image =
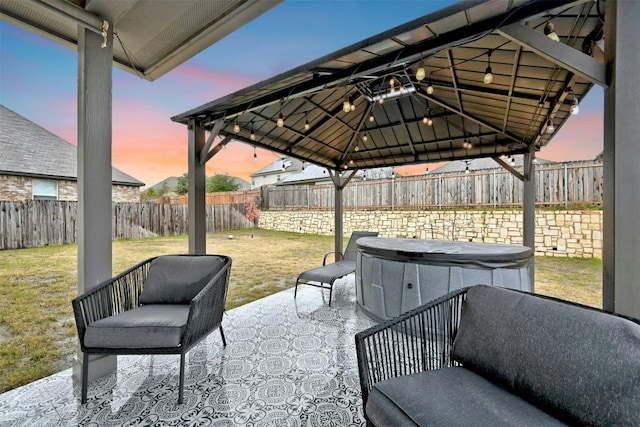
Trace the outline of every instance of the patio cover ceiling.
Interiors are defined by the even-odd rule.
[[[254,0],[193,0],[171,1],[139,0],[42,0],[33,1],[16,0],[0,0],[0,14],[3,19],[50,39],[76,49],[78,42],[78,24],[97,31],[101,31],[102,21],[106,19],[115,31],[113,61],[117,67],[151,81],[161,76],[276,5],[283,0],[264,1]]]
[[[597,3],[591,0],[569,1],[483,0],[462,2],[412,21],[172,118],[176,122],[188,124],[189,120],[223,138],[222,145],[232,139],[302,159],[334,170],[370,168],[525,153],[546,145],[568,117],[575,96],[580,101],[595,83],[605,85],[604,66],[592,56],[596,41],[600,39],[602,26]],[[547,21],[553,24],[561,42],[554,42],[543,34]],[[482,83],[490,55],[493,78],[492,84]],[[416,71],[422,60],[427,78],[417,81]],[[354,106],[352,111],[343,111],[345,99]],[[281,113],[284,118],[284,126],[278,127],[275,122]],[[207,159],[217,153],[218,145],[209,151]],[[390,93],[390,79],[394,81],[394,94]],[[556,130],[548,133],[548,120]],[[431,126],[422,122],[426,118],[434,121]],[[434,87],[433,94],[427,90],[430,83]],[[211,147],[213,138],[209,138],[206,149]],[[385,96],[383,104],[376,100]]]

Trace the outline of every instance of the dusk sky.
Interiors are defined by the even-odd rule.
[[[171,117],[288,70],[453,3],[442,0],[402,0],[398,1],[374,0],[287,0],[152,83],[113,67],[113,165],[148,185],[152,185],[169,176],[177,176],[187,172],[187,127],[171,122]],[[73,144],[77,144],[77,52],[0,20],[0,103]],[[579,116],[572,116],[550,144],[539,152],[537,157],[558,161],[592,159],[603,150],[603,90],[595,86],[581,103]],[[226,173],[250,181],[249,175],[277,159],[279,154],[258,149],[258,162],[253,162],[253,148],[240,142],[231,142],[226,150],[221,152],[207,163],[207,174]],[[399,167],[401,175],[424,173],[426,165],[433,171],[435,164]]]

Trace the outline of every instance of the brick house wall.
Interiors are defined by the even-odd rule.
[[[33,195],[32,186],[33,178],[31,177],[8,175],[0,175],[0,200],[12,201],[33,200]],[[112,200],[115,202],[140,202],[140,187],[123,185],[112,185]],[[77,182],[72,180],[57,180],[58,184],[58,200],[63,201],[77,201]]]

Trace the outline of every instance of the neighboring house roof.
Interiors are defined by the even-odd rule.
[[[247,190],[251,189],[251,184],[248,182],[238,177],[232,176],[235,182],[239,184],[239,190]]]
[[[257,176],[266,175],[283,172],[283,171],[290,172],[300,171],[302,168],[302,162],[298,159],[287,157],[282,157],[277,160],[250,175],[252,178]]]
[[[277,184],[280,185],[297,185],[331,181],[330,175],[327,172],[327,168],[316,165],[307,164],[304,169],[300,172],[289,175]],[[393,168],[389,167],[384,167],[357,171],[356,175],[353,179],[377,179],[390,178],[394,172]]]
[[[475,158],[477,159],[465,160],[458,160],[449,162],[431,171],[431,173],[439,173],[462,172],[466,170],[468,162],[468,169],[471,171],[486,169],[494,169],[503,167],[491,158]],[[522,157],[514,157],[515,161],[514,166],[521,167],[523,163]],[[537,161],[538,164],[552,163],[551,161],[538,158]]]
[[[77,147],[22,116],[0,104],[0,153],[0,174],[62,179],[77,180]],[[117,169],[112,167],[112,183],[133,186],[143,186],[144,183]]]

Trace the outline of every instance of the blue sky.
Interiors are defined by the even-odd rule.
[[[171,117],[369,37],[449,5],[454,1],[434,0],[287,0],[154,82],[149,82],[113,67],[113,165],[149,185],[153,185],[168,176],[179,175],[187,171],[187,133],[185,127],[171,122]],[[77,52],[0,20],[0,103],[74,144],[77,139]],[[581,103],[580,115],[572,117],[549,145],[541,150],[539,157],[557,161],[591,159],[602,150],[602,90],[596,87]],[[234,143],[207,163],[207,174],[228,173],[249,180],[248,175],[275,160],[278,154],[258,150],[258,162],[252,162],[253,149],[245,144]],[[401,169],[401,173],[420,173],[425,166]]]

